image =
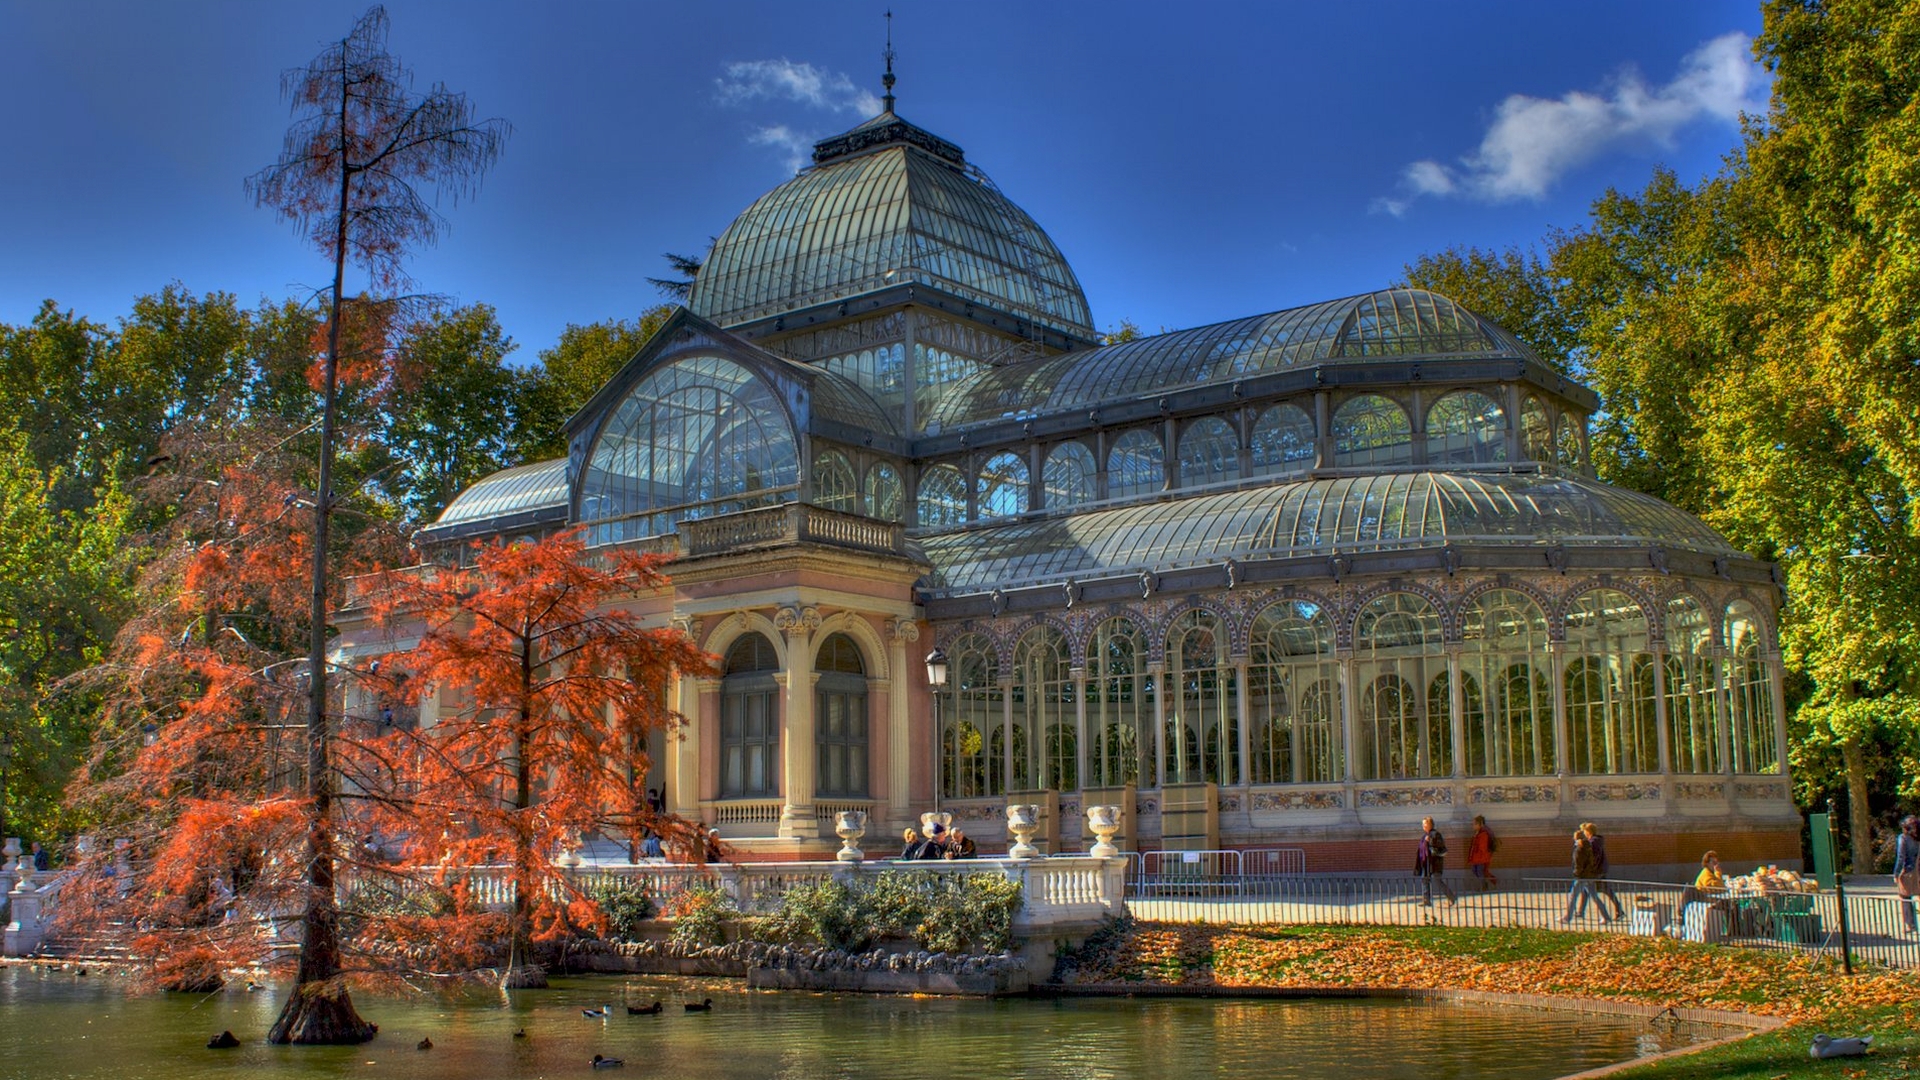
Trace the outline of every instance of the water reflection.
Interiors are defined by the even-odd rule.
[[[910,1076],[918,1080],[1026,1075],[1091,1080],[1168,1076],[1546,1078],[1715,1037],[1714,1028],[1653,1029],[1643,1020],[1610,1016],[1393,1000],[1078,999],[996,1001],[745,992],[737,982],[640,978],[559,980],[551,990],[444,998],[360,999],[361,1009],[382,1028],[375,1043],[347,1048],[270,1048],[259,1041],[279,1011],[279,993],[233,990],[211,995],[128,995],[110,981],[19,967],[0,970],[0,1078],[278,1078],[343,1077],[407,1080],[478,1077],[524,1078],[585,1073],[594,1053],[626,1059],[629,1069],[686,1080],[861,1080]],[[241,1050],[210,1051],[205,1040],[226,1028],[242,1038]],[[624,1007],[665,1001],[659,1016],[630,1016]],[[686,1013],[680,1003],[713,997],[711,1013]],[[582,1008],[614,1007],[606,1020],[585,1019]],[[422,1037],[432,1037],[432,1051],[414,1049]]]

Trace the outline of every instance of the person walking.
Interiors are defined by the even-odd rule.
[[[1470,843],[1468,858],[1470,870],[1479,883],[1480,891],[1485,892],[1497,886],[1497,877],[1491,872],[1491,860],[1498,841],[1490,831],[1483,815],[1476,815],[1473,819],[1475,831]]]
[[[1920,904],[1920,817],[1908,816],[1902,822],[1896,841],[1893,875],[1905,929],[1910,934],[1920,933],[1920,927],[1916,927],[1916,904]]]
[[[1578,917],[1585,919],[1590,898],[1600,907],[1597,897],[1595,882],[1600,875],[1593,845],[1583,828],[1575,830],[1573,837],[1574,845],[1573,858],[1574,880],[1567,899],[1566,909],[1560,923],[1571,923],[1576,917],[1576,900],[1578,904]]]
[[[1437,879],[1450,907],[1457,904],[1457,898],[1450,886],[1444,879],[1444,857],[1447,849],[1444,837],[1436,827],[1433,817],[1422,818],[1422,834],[1416,850],[1415,872],[1422,882],[1422,906],[1432,906],[1434,884]]]
[[[1594,851],[1598,875],[1595,884],[1596,893],[1600,899],[1610,903],[1612,908],[1612,916],[1603,915],[1604,921],[1610,922],[1624,917],[1625,911],[1624,906],[1607,880],[1610,876],[1610,864],[1603,836],[1599,832],[1595,823],[1588,822],[1582,824],[1582,830],[1588,837]]]

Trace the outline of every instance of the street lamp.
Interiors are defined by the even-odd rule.
[[[930,777],[932,787],[934,812],[939,812],[940,786],[940,760],[942,731],[940,717],[940,706],[941,694],[948,681],[949,667],[947,655],[937,645],[927,656],[925,661],[928,684],[932,693],[933,709],[933,730],[931,738],[932,756],[932,770]]]
[[[10,733],[0,733],[0,840],[4,840],[6,833],[5,815],[9,802],[8,773],[10,762],[14,752],[14,743]]]

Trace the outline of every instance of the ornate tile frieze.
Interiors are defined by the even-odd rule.
[[[1474,804],[1543,803],[1557,803],[1559,799],[1558,784],[1499,784],[1472,786],[1469,791],[1469,801]]]
[[[1789,796],[1787,783],[1777,781],[1735,781],[1734,786],[1735,797],[1745,800],[1786,800]]]
[[[1336,810],[1345,808],[1346,802],[1343,791],[1316,791],[1255,792],[1252,796],[1252,807],[1255,812],[1264,811]]]
[[[1726,785],[1724,781],[1715,780],[1713,781],[1677,781],[1673,784],[1676,797],[1688,800],[1717,800],[1726,798]]]
[[[1444,786],[1414,788],[1361,788],[1358,793],[1358,806],[1363,807],[1445,806],[1453,803],[1452,788]]]
[[[1577,801],[1591,802],[1612,801],[1637,801],[1658,800],[1662,798],[1662,786],[1658,783],[1606,782],[1575,783],[1572,797]]]

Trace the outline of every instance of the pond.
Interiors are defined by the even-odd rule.
[[[918,1080],[1028,1075],[1095,1080],[1166,1076],[1548,1078],[1721,1036],[1723,1029],[1691,1025],[1673,1031],[1632,1017],[1393,999],[1176,999],[1170,998],[956,999],[745,991],[738,981],[627,977],[561,979],[545,991],[391,998],[360,995],[355,1002],[382,1030],[376,1041],[359,1047],[269,1047],[260,1041],[278,1011],[280,994],[236,989],[209,995],[129,994],[115,981],[35,968],[0,968],[0,1078],[135,1080],[171,1078],[535,1078],[586,1074],[593,1054],[626,1059],[625,1075],[664,1075],[679,1080],[794,1080],[914,1077]],[[243,1040],[239,1050],[209,1051],[205,1041],[226,1028]],[[629,1016],[624,1006],[665,1002],[659,1016]],[[688,1013],[682,1003],[710,997],[712,1011]],[[582,1008],[612,1005],[606,1020],[584,1018]]]

